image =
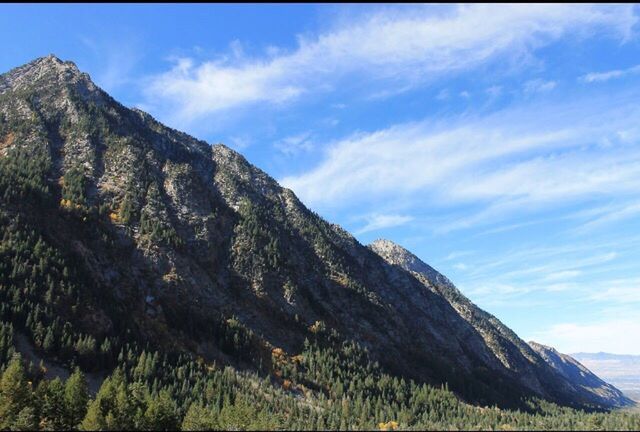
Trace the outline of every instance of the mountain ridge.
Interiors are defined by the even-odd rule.
[[[584,389],[592,394],[592,401],[602,404],[610,403],[620,407],[632,404],[618,389],[601,380],[569,356],[558,353],[555,349],[531,342],[527,343],[522,340],[512,331],[492,315],[479,308],[461,293],[450,280],[403,247],[385,239],[377,239],[368,246],[391,264],[399,266],[412,273],[428,287],[444,296],[460,314],[467,321],[477,329],[495,356],[507,367],[514,368],[522,379],[523,384],[533,386],[537,384],[535,367],[539,366],[536,362],[538,356],[568,381],[568,385]],[[588,376],[576,379],[577,374],[571,369],[569,373],[561,365],[569,361],[577,369]]]
[[[97,344],[120,344],[129,337],[234,366],[272,371],[272,350],[280,349],[294,357],[305,341],[322,329],[341,339],[358,343],[387,371],[401,377],[435,385],[447,383],[464,399],[480,404],[518,405],[520,399],[535,396],[577,407],[608,407],[607,403],[575,388],[496,318],[476,307],[446,278],[416,257],[406,269],[407,254],[397,262],[390,258],[399,251],[389,242],[365,247],[341,227],[329,223],[304,206],[296,196],[228,146],[210,144],[165,126],[141,111],[125,108],[98,87],[73,64],[48,55],[0,76],[0,157],[15,182],[3,186],[5,195],[0,212],[5,228],[33,232],[54,250],[58,250],[68,274],[61,270],[60,290],[69,285],[78,286],[58,304],[47,293],[34,289],[31,301],[50,310],[50,325],[57,310],[79,334],[92,336]],[[62,323],[53,332],[54,345],[63,343]],[[7,273],[3,278],[18,285],[29,282]],[[232,334],[233,349],[225,345]]]
[[[533,341],[529,341],[529,345],[544,358],[546,362],[550,364],[564,376],[573,384],[593,393],[595,397],[615,401],[615,406],[620,407],[624,407],[634,405],[634,402],[623,394],[624,393],[613,385],[606,382],[591,371],[580,362],[570,355],[560,353],[554,348]]]

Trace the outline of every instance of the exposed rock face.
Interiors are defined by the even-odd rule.
[[[565,404],[582,405],[590,402],[498,320],[471,304],[446,278],[404,250],[388,242],[378,242],[368,249],[340,227],[326,222],[305,207],[293,194],[225,145],[210,145],[158,123],[148,114],[122,106],[96,86],[72,64],[49,55],[0,76],[0,158],[15,158],[27,152],[46,167],[46,185],[40,204],[0,201],[0,216],[28,224],[73,263],[74,271],[84,277],[83,289],[91,293],[84,308],[74,312],[83,329],[98,338],[113,334],[132,335],[162,349],[185,351],[227,363],[234,362],[214,340],[214,324],[220,320],[245,328],[253,335],[251,341],[267,353],[275,346],[296,354],[318,321],[343,338],[358,341],[390,373],[434,384],[446,382],[466,399],[477,403],[511,405],[524,396],[540,396]],[[256,367],[259,356],[245,358],[245,367]]]
[[[552,347],[547,346],[530,341],[529,344],[544,360],[577,388],[582,390],[591,394],[595,403],[619,407],[629,406],[635,403],[625,396],[622,392],[612,385],[602,380],[583,365],[572,357],[568,355],[560,353]]]

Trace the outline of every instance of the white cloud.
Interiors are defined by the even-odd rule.
[[[456,259],[461,257],[471,255],[475,253],[472,251],[456,251],[449,253],[444,259],[443,257],[443,261],[448,261]]]
[[[640,73],[640,65],[637,65],[626,69],[618,70],[613,70],[602,72],[593,72],[580,77],[580,80],[587,83],[602,82],[623,77],[629,75]]]
[[[562,271],[553,272],[548,274],[544,276],[543,280],[548,281],[556,281],[561,280],[572,279],[582,274],[582,271],[578,270],[560,270]]]
[[[274,144],[277,149],[286,155],[294,155],[303,152],[311,151],[314,147],[313,143],[310,138],[311,138],[311,132],[305,132],[299,134],[283,138]]]
[[[604,301],[621,303],[628,305],[634,303],[640,303],[640,278],[623,278],[619,279],[615,279],[598,284],[594,288],[592,293],[589,297],[589,300],[600,302]]]
[[[457,263],[452,266],[455,270],[464,271],[468,269],[469,268],[468,265],[467,265],[463,263]]]
[[[436,99],[442,101],[449,99],[450,96],[449,91],[447,88],[440,90],[436,96]]]
[[[240,150],[244,149],[250,146],[252,141],[250,137],[246,136],[242,135],[244,136],[233,136],[229,138],[231,147]]]
[[[356,230],[356,234],[360,234],[385,228],[395,227],[405,224],[413,219],[411,216],[400,215],[394,214],[372,214],[365,217],[366,221],[366,225],[357,231]]]
[[[640,202],[632,202],[621,205],[609,206],[598,216],[583,224],[575,229],[575,232],[580,233],[586,233],[591,231],[594,229],[630,218],[634,217],[640,213]]]
[[[289,84],[282,64],[269,62],[236,67],[227,67],[217,62],[206,63],[196,67],[191,59],[180,59],[176,66],[170,71],[154,79],[149,90],[150,94],[161,99],[168,99],[177,104],[182,117],[195,116],[251,102],[269,102],[278,104],[298,96],[303,92],[302,88]]]
[[[640,354],[640,313],[633,316],[618,319],[602,320],[590,323],[563,323],[553,325],[546,329],[531,335],[528,339],[553,347],[564,353],[591,352],[605,352],[619,354]]]
[[[430,121],[402,124],[374,132],[355,134],[330,145],[322,162],[304,175],[282,178],[281,183],[292,189],[308,204],[315,206],[329,205],[336,206],[383,199],[401,201],[409,196],[414,203],[417,195],[441,206],[469,203],[485,204],[459,219],[451,218],[438,227],[442,232],[497,220],[502,215],[594,197],[637,196],[640,185],[640,149],[635,141],[621,140],[619,130],[635,130],[640,119],[640,109],[634,95],[627,94],[573,101],[565,104],[535,105],[507,110],[479,118],[445,119],[446,126]],[[605,148],[601,144],[604,140],[610,143]]]
[[[81,36],[80,40],[87,48],[91,50],[94,56],[98,59],[97,63],[100,67],[97,72],[92,74],[97,84],[108,91],[112,91],[121,86],[134,82],[131,74],[137,64],[142,57],[138,39],[133,35],[129,34],[126,38],[126,43],[123,43],[124,38],[116,40],[96,40],[90,37]],[[144,103],[139,105],[147,106]]]
[[[297,46],[291,50],[271,49],[263,58],[246,58],[236,43],[233,48],[234,55],[196,65],[191,59],[182,59],[169,71],[153,78],[148,91],[149,98],[171,105],[171,110],[184,119],[257,102],[279,104],[293,100],[304,94],[334,87],[331,83],[353,72],[373,78],[402,82],[401,87],[434,78],[441,74],[471,68],[502,56],[512,60],[528,58],[534,50],[568,34],[587,37],[600,30],[623,39],[628,38],[636,21],[632,5],[605,6],[599,5],[522,5],[473,5],[433,7],[404,7],[371,14],[314,37],[299,37]]]
[[[501,254],[478,259],[473,262],[474,269],[467,284],[473,285],[477,282],[490,281],[500,282],[504,279],[512,279],[519,278],[527,283],[535,282],[536,278],[543,283],[543,287],[549,280],[549,275],[568,274],[564,272],[578,271],[591,277],[594,272],[601,271],[607,268],[611,269],[618,259],[634,254],[640,244],[640,236],[623,235],[625,236],[611,237],[606,241],[591,239],[581,242],[574,240],[568,244],[541,247],[534,244],[528,243],[505,251]],[[590,277],[588,284],[584,284],[584,288],[590,292],[602,292],[613,286],[620,287],[623,280],[613,279],[601,281]],[[624,280],[628,286],[638,280]]]
[[[519,296],[535,292],[555,292],[573,290],[575,300],[593,300],[593,291],[604,291],[604,287],[611,286],[609,281],[599,281],[591,280],[587,286],[574,281],[575,278],[595,269],[603,269],[605,264],[610,263],[619,256],[617,252],[611,252],[593,255],[593,251],[586,250],[580,255],[567,253],[562,256],[545,260],[541,263],[535,264],[534,254],[515,254],[519,259],[501,259],[494,257],[490,261],[473,263],[473,270],[469,274],[470,278],[463,282],[467,292],[475,298],[484,300],[493,297],[497,294],[513,296]],[[506,267],[513,270],[499,270]]]
[[[547,92],[552,90],[556,87],[557,83],[555,81],[539,79],[536,79],[527,81],[524,85],[524,94],[530,95],[536,93],[540,93]]]

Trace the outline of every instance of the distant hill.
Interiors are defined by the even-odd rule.
[[[623,355],[600,352],[598,353],[582,353],[576,353],[571,355],[599,376],[608,382],[614,385],[621,390],[628,396],[636,401],[640,401],[640,355]]]

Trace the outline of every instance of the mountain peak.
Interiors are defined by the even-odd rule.
[[[37,64],[42,65],[46,67],[58,67],[66,64],[75,66],[74,62],[68,61],[70,62],[65,62],[55,55],[50,53],[49,55],[37,58],[28,64]]]
[[[75,63],[71,61],[64,61],[53,54],[49,54],[49,55],[37,58],[34,60],[9,72],[9,74],[21,75],[28,74],[52,72],[60,74],[70,73],[80,75],[82,74]]]
[[[388,256],[391,259],[389,263],[402,265],[408,261],[412,262],[419,259],[405,248],[392,241],[387,239],[380,238],[373,241],[368,247],[380,255]]]
[[[386,239],[377,239],[371,243],[368,247],[387,261],[388,263],[400,266],[406,270],[424,274],[428,276],[435,276],[437,271],[427,264],[422,261],[422,260],[405,248],[390,240]]]
[[[49,88],[68,84],[73,85],[81,84],[86,90],[93,91],[97,88],[91,81],[89,75],[80,71],[75,63],[70,61],[64,61],[52,54],[38,58],[26,64],[13,69],[6,73],[0,76],[0,94],[10,90],[28,90],[35,87],[40,88]]]
[[[539,343],[531,340],[531,341],[526,342],[537,351],[541,351],[542,350],[550,352],[557,354],[560,354],[556,349],[550,346]]]

